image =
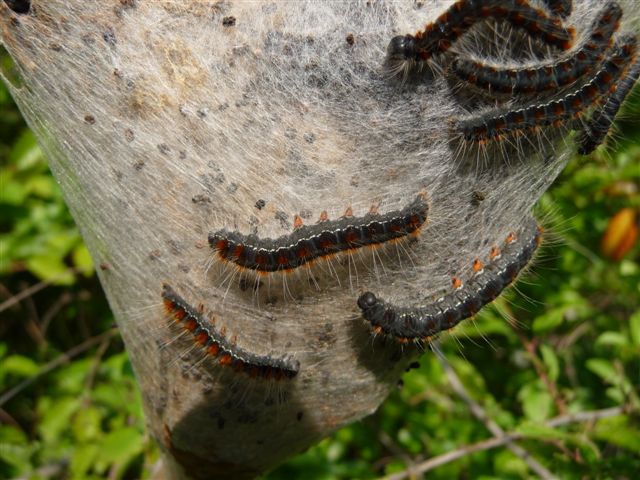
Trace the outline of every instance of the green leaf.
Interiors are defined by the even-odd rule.
[[[102,433],[101,428],[102,416],[100,411],[95,407],[86,407],[88,408],[81,409],[73,419],[72,428],[75,438],[81,443],[86,443],[99,437]]]
[[[596,341],[596,345],[603,346],[607,346],[622,347],[628,344],[627,336],[619,332],[608,331],[603,333],[598,337]]]
[[[520,391],[518,395],[519,400],[521,401],[523,410],[527,418],[536,422],[541,422],[549,418],[551,412],[553,407],[553,401],[550,393],[541,387],[538,381],[535,382],[530,384],[526,384]]]
[[[624,392],[617,386],[613,387],[608,387],[605,391],[606,397],[610,398],[614,403],[618,404],[622,404],[625,402],[626,396]]]
[[[32,470],[30,463],[30,457],[32,453],[32,449],[27,446],[11,444],[2,444],[0,447],[0,460],[14,466],[18,470],[14,473],[25,473]]]
[[[27,261],[27,268],[41,279],[46,281],[50,281],[59,285],[69,285],[73,284],[75,279],[73,273],[66,264],[65,265],[61,258],[49,255],[31,256]]]
[[[75,229],[65,229],[47,237],[47,245],[52,248],[61,256],[65,256],[71,249],[77,245],[80,240],[78,233]]]
[[[82,393],[85,387],[85,380],[88,373],[94,364],[90,357],[80,358],[59,369],[55,374],[55,379],[60,390],[71,395],[76,395]]]
[[[547,373],[549,378],[553,381],[557,381],[559,374],[559,362],[558,358],[553,349],[546,344],[540,346],[542,358],[547,368]]]
[[[626,416],[619,416],[600,420],[596,425],[595,430],[595,436],[600,439],[634,452],[640,455],[640,429],[632,422],[630,422]]]
[[[98,461],[110,465],[115,463],[125,465],[133,458],[142,452],[144,442],[142,433],[132,427],[126,427],[107,434],[101,443],[98,457]]]
[[[94,267],[92,259],[89,252],[84,243],[81,243],[73,249],[72,254],[73,263],[84,275],[88,277],[92,275],[94,271]]]
[[[635,262],[627,259],[623,259],[620,263],[619,270],[621,276],[626,277],[630,277],[634,275],[638,275],[640,270],[640,266]]]
[[[18,355],[10,355],[2,361],[2,367],[5,371],[5,373],[11,373],[17,376],[24,377],[30,377],[38,373],[39,369],[40,368],[36,362],[29,358]]]
[[[38,430],[41,436],[46,443],[57,443],[63,432],[68,431],[71,422],[71,418],[81,405],[81,399],[77,397],[61,397],[54,399],[41,399],[38,405],[38,410],[41,417]]]
[[[607,383],[617,383],[617,379],[619,379],[619,375],[612,363],[610,361],[603,359],[589,359],[586,363],[587,368],[597,375]]]
[[[537,317],[534,321],[532,327],[533,331],[537,334],[541,334],[555,329],[559,326],[564,322],[564,313],[562,309],[552,309],[544,314]]]
[[[92,444],[81,444],[74,450],[70,466],[71,474],[71,478],[81,480],[87,478],[87,474],[91,469],[99,453],[99,449],[98,445]]]
[[[34,445],[30,444],[28,439],[25,434],[13,426],[0,424],[0,474],[4,473],[10,477],[17,476],[32,471],[31,458],[35,449]],[[3,464],[7,464],[15,468],[11,469],[3,468]]]
[[[39,175],[37,176],[32,176],[28,181],[24,183],[25,190],[31,194],[44,199],[50,199],[53,195],[57,187],[56,186],[53,179],[48,175]]]
[[[15,181],[7,181],[7,175],[0,173],[0,204],[4,204],[3,208],[7,208],[4,205],[10,205],[21,206],[24,202],[27,196],[27,192],[24,186]]]
[[[494,460],[495,472],[500,475],[501,478],[509,477],[522,478],[526,478],[529,469],[526,463],[520,458],[515,456],[511,451],[504,449],[496,453]]]
[[[30,130],[24,129],[18,139],[15,143],[10,154],[9,161],[12,163],[16,164],[18,170],[23,171],[29,169],[39,162],[43,162],[43,157],[42,152],[36,141],[35,137]]]

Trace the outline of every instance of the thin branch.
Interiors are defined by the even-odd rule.
[[[514,332],[518,337],[524,347],[527,354],[531,361],[538,376],[546,387],[552,398],[557,409],[560,414],[565,414],[567,411],[566,403],[558,391],[556,381],[551,380],[547,374],[545,366],[536,353],[537,346],[537,342],[529,340],[521,331],[512,324],[512,328]],[[509,317],[514,318],[513,312],[509,306],[505,306]]]
[[[0,305],[0,313],[10,308],[19,303],[23,300],[30,297],[45,288],[51,285],[52,283],[61,278],[70,272],[76,274],[80,272],[80,269],[76,267],[71,267],[47,280],[39,282],[22,291],[19,293],[12,296],[2,303]]]
[[[71,294],[65,292],[57,299],[53,305],[49,307],[49,308],[42,317],[40,325],[42,332],[43,336],[47,337],[46,336],[47,331],[51,322],[59,312],[73,300],[73,298]]]
[[[93,358],[91,370],[87,378],[86,383],[86,387],[89,391],[92,387],[101,362],[103,356],[110,344],[111,344],[112,336],[109,336],[104,338],[102,342],[99,346]]]
[[[2,303],[0,305],[0,313],[7,309],[12,307],[23,300],[31,296],[50,285],[52,283],[49,281],[42,281],[35,284],[24,290],[19,293],[12,296]]]
[[[116,335],[116,330],[110,330],[100,335],[92,337],[55,358],[42,367],[36,374],[20,383],[0,396],[0,407],[10,400],[23,390],[29,386],[42,376],[64,364],[76,356],[96,345]]]
[[[498,437],[496,437],[473,444],[462,447],[458,449],[432,458],[422,463],[413,466],[410,470],[406,470],[389,476],[383,477],[383,480],[403,480],[411,475],[416,476],[432,470],[438,467],[456,460],[470,454],[480,451],[492,449],[507,444],[523,436],[516,434],[511,434]]]
[[[518,432],[511,432],[500,436],[489,439],[473,444],[465,446],[453,451],[434,457],[407,470],[388,476],[384,477],[384,480],[402,480],[412,475],[417,475],[425,473],[445,464],[449,463],[463,457],[479,451],[483,451],[503,446],[520,439],[526,438],[526,435]],[[581,422],[594,422],[601,419],[620,415],[626,412],[624,407],[613,407],[611,408],[593,411],[582,412],[575,414],[562,415],[543,423],[547,427],[555,427],[572,423]]]
[[[556,383],[550,379],[546,372],[545,367],[536,352],[537,346],[535,342],[529,340],[520,332],[516,330],[516,333],[524,347],[529,357],[532,362],[538,376],[546,386],[560,414],[564,414],[568,411],[565,403],[558,391]]]
[[[601,419],[620,415],[625,413],[625,407],[618,406],[594,411],[580,412],[573,414],[562,415],[545,422],[545,426],[553,428],[571,423],[584,422],[594,422]]]
[[[442,366],[453,389],[463,400],[468,406],[473,415],[484,424],[487,429],[496,437],[501,437],[506,434],[499,425],[489,417],[481,405],[471,398],[464,386],[438,346],[437,344],[432,344],[433,350]],[[507,446],[513,453],[524,461],[540,478],[548,480],[556,478],[553,474],[534,458],[523,448],[511,442],[507,442]]]

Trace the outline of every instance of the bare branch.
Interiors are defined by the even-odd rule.
[[[11,389],[5,392],[0,398],[0,406],[3,405],[42,376],[61,366],[76,356],[82,353],[96,345],[113,337],[117,334],[117,330],[110,330],[100,335],[92,337],[55,358],[40,369],[36,374],[31,377],[26,379]]]
[[[489,417],[481,405],[471,398],[464,386],[455,372],[436,343],[431,346],[442,366],[453,389],[463,400],[469,407],[473,415],[484,424],[489,431],[496,437],[504,437],[505,433],[499,425]],[[507,446],[513,453],[524,461],[540,478],[547,479],[557,478],[541,464],[536,460],[523,448],[508,441]]]
[[[0,304],[0,313],[12,307],[27,298],[35,294],[50,285],[52,283],[49,281],[42,281],[35,284],[17,294],[12,296],[4,302]]]
[[[417,475],[425,473],[445,464],[452,462],[458,459],[476,452],[488,450],[509,444],[520,439],[526,438],[526,435],[518,432],[511,432],[503,435],[462,447],[458,449],[432,458],[407,470],[399,473],[384,477],[384,480],[401,480],[407,478],[412,475]],[[624,407],[614,407],[600,410],[583,412],[576,414],[563,415],[550,420],[543,424],[547,427],[555,427],[572,423],[583,422],[594,422],[601,419],[617,416],[622,414],[626,411]]]

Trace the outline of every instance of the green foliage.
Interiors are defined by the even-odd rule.
[[[620,263],[604,259],[598,247],[610,217],[621,207],[640,207],[640,124],[621,124],[624,140],[610,157],[603,153],[571,162],[554,188],[540,202],[539,215],[549,227],[548,240],[533,272],[472,322],[466,322],[444,337],[441,348],[469,394],[504,431],[523,436],[518,444],[560,478],[630,478],[640,470],[640,434],[638,389],[640,365],[640,270],[638,245]],[[0,313],[0,397],[17,385],[43,373],[0,408],[0,478],[146,478],[159,453],[145,434],[141,401],[127,357],[117,336],[106,336],[82,353],[47,372],[46,365],[74,347],[108,331],[113,322],[84,246],[32,134],[24,126],[4,87],[0,84],[0,255],[1,301],[44,279],[54,284]],[[343,429],[264,477],[270,480],[295,478],[318,479],[372,478],[401,471],[425,460],[492,437],[455,390],[437,357],[429,350],[420,358],[420,366],[404,375],[404,386],[392,395],[374,415]],[[534,478],[527,463],[504,447],[467,454],[428,473],[430,478]],[[590,422],[576,422],[552,428],[545,423],[558,415],[591,411],[625,405],[625,414]],[[637,100],[627,118],[639,118],[640,106]]]
[[[60,284],[70,285],[74,283],[73,266],[87,275],[92,275],[93,268],[87,251],[68,211],[55,181],[49,172],[40,150],[31,132],[25,129],[21,131],[8,151],[5,163],[0,172],[0,182],[2,189],[0,200],[0,276],[26,269],[38,278]]]
[[[117,335],[106,335],[96,354],[96,348],[89,349],[80,356],[29,382],[46,369],[48,364],[82,342],[110,329],[113,320],[97,281],[89,254],[65,205],[58,187],[32,134],[24,125],[4,86],[0,83],[0,283],[0,302],[41,280],[53,285],[0,313],[0,399],[15,386],[24,385],[17,394],[0,407],[0,478],[70,478],[74,479],[111,478],[139,478],[146,475],[146,462],[153,462],[157,455],[156,448],[144,433],[144,421],[139,393],[125,352]]]

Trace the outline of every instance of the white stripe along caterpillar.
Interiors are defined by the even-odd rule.
[[[572,28],[566,29],[558,18],[551,18],[541,9],[532,7],[527,0],[458,0],[432,23],[426,25],[423,31],[393,38],[388,45],[386,63],[391,72],[404,72],[406,62],[414,62],[427,61],[435,55],[445,53],[455,41],[475,24],[490,18],[508,21],[513,27],[525,29],[529,34],[563,50],[567,50],[571,48],[575,32]]]
[[[640,76],[640,60],[636,59],[636,61],[621,80],[615,90],[607,100],[601,109],[598,109],[592,116],[585,127],[578,141],[579,145],[578,152],[583,155],[591,153],[599,145],[603,142],[612,125],[619,110]]]
[[[600,69],[591,80],[576,91],[561,98],[542,105],[535,105],[521,109],[499,114],[488,118],[478,117],[457,122],[454,127],[466,141],[480,143],[492,140],[498,140],[508,135],[518,133],[539,127],[557,125],[580,116],[589,108],[608,95],[615,87],[615,82],[635,58],[637,47],[637,40],[635,36],[624,34],[616,44],[611,54],[603,63]]]
[[[275,358],[265,355],[258,355],[247,351],[237,346],[234,341],[227,340],[223,330],[219,331],[214,328],[212,321],[203,318],[203,306],[195,309],[176,293],[170,285],[164,283],[162,293],[163,303],[168,314],[187,331],[191,333],[195,342],[203,348],[207,355],[217,360],[220,365],[231,367],[234,371],[243,371],[251,377],[272,380],[290,379],[296,376],[299,370],[299,362],[287,357]]]
[[[478,258],[474,262],[473,267],[474,275],[465,283],[455,277],[453,281],[454,291],[446,295],[429,305],[408,308],[395,306],[377,298],[372,292],[365,292],[357,300],[363,316],[372,326],[375,333],[383,333],[404,342],[412,340],[427,340],[431,337],[454,326],[477,313],[482,307],[491,302],[509,285],[513,282],[520,272],[530,261],[540,243],[542,230],[533,219],[529,220],[518,237],[510,233],[502,250],[494,247],[489,256],[489,261],[484,265]]]
[[[300,225],[291,234],[272,239],[222,230],[208,234],[208,239],[210,246],[222,260],[231,262],[243,269],[252,270],[262,274],[292,270],[320,258],[324,258],[338,253],[398,240],[409,235],[416,235],[426,222],[429,209],[425,194],[419,194],[411,204],[400,210],[380,215],[373,211],[362,217],[358,218],[346,215],[335,221],[327,220],[325,211],[319,223],[312,225]],[[295,224],[302,224],[297,217]]]
[[[489,65],[478,61],[461,58],[455,60],[452,67],[453,72],[461,79],[480,88],[502,93],[528,93],[544,91],[566,86],[571,84],[594,69],[602,60],[605,54],[612,44],[612,37],[619,26],[622,10],[617,2],[608,2],[594,21],[591,31],[590,39],[564,59],[529,67],[511,68]]]

